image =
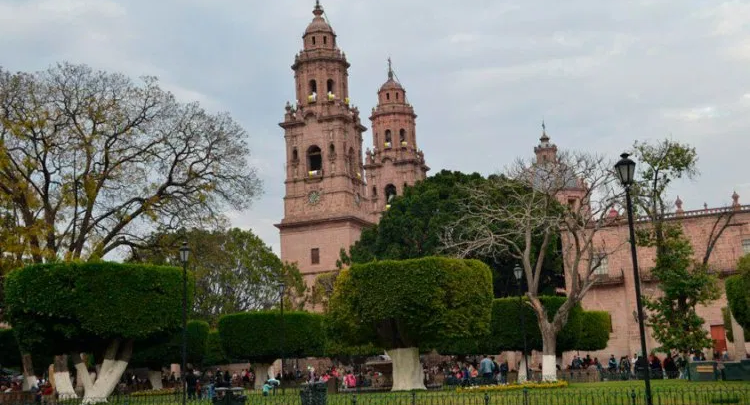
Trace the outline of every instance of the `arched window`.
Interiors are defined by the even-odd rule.
[[[310,94],[315,93],[317,93],[317,84],[315,80],[310,80],[309,85],[309,92]]]
[[[308,171],[317,171],[322,169],[322,154],[320,148],[315,145],[309,147],[307,153],[307,157]]]
[[[390,100],[390,93],[386,93],[386,99],[389,100]]]
[[[390,184],[385,187],[385,191],[386,203],[390,204],[395,197],[397,193],[396,188],[393,184]]]
[[[405,142],[406,140],[406,133],[405,129],[401,128],[399,132],[399,141],[401,142]]]
[[[327,92],[330,93],[334,93],[334,82],[332,79],[328,79],[327,82]]]
[[[335,154],[335,147],[333,143],[332,142],[329,146],[329,158]]]
[[[323,39],[323,44],[327,44],[327,36],[324,36]]]
[[[378,187],[374,186],[372,188],[372,195],[373,197],[377,197],[377,188]]]
[[[399,100],[399,94],[397,91],[395,94],[396,100]]]
[[[295,161],[299,160],[298,159],[298,152],[297,148],[294,148],[292,152],[292,159]]]
[[[314,35],[312,38],[312,44],[315,45],[316,43],[316,38]]]
[[[391,132],[390,130],[386,130],[385,133],[385,141],[386,143],[390,143],[392,140]]]

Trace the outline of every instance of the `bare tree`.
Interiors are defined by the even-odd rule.
[[[602,157],[584,153],[560,152],[554,160],[542,162],[518,161],[508,169],[505,175],[493,176],[490,187],[472,189],[463,205],[463,216],[446,230],[443,240],[444,250],[460,257],[476,255],[498,255],[506,252],[518,259],[523,269],[528,289],[526,296],[537,317],[543,340],[543,377],[548,380],[556,380],[556,336],[567,322],[570,312],[583,298],[595,281],[595,271],[610,252],[616,250],[619,246],[607,248],[602,241],[596,240],[598,231],[610,223],[609,213],[617,200],[617,191],[611,163]],[[562,239],[564,267],[568,299],[551,318],[539,298],[540,275],[548,245],[558,233]],[[500,197],[504,198],[506,204],[488,203]]]
[[[247,133],[227,114],[209,114],[196,103],[185,104],[177,102],[172,94],[161,89],[154,78],[146,77],[139,84],[122,75],[95,71],[86,66],[63,63],[39,73],[11,73],[0,69],[0,202],[13,214],[3,231],[14,235],[20,246],[14,247],[14,254],[36,263],[59,259],[72,260],[102,257],[120,245],[138,245],[154,229],[168,231],[183,227],[224,224],[223,212],[229,209],[245,210],[260,191],[260,183],[255,171],[248,163]],[[24,363],[25,372],[31,376],[30,364]]]

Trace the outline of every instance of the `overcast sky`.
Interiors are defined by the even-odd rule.
[[[750,181],[746,173],[750,132],[750,3],[742,1],[696,0],[524,0],[322,0],[323,7],[338,36],[338,43],[350,62],[350,96],[366,117],[376,100],[376,90],[386,80],[386,60],[389,55],[417,113],[417,140],[433,173],[445,168],[487,174],[498,171],[517,156],[529,156],[539,137],[543,117],[551,139],[561,148],[586,149],[616,156],[635,141],[669,137],[693,144],[699,152],[701,177],[694,183],[678,183],[671,194],[681,196],[686,210],[728,204],[733,190],[740,194],[740,202],[750,202]],[[312,17],[313,0],[0,0],[0,65],[9,70],[37,71],[64,60],[133,76],[154,75],[183,101],[199,100],[210,111],[228,111],[248,130],[253,162],[265,182],[265,193],[249,211],[231,215],[236,226],[252,229],[278,252],[278,231],[272,226],[282,218],[284,161],[283,131],[276,125],[283,117],[285,101],[295,98],[291,62],[302,46],[301,35]],[[369,131],[365,143],[372,145]]]

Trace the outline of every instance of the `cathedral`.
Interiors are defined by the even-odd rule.
[[[337,45],[337,36],[325,17],[322,6],[316,1],[312,20],[302,36],[303,48],[295,57],[291,68],[294,73],[296,101],[287,103],[283,121],[279,125],[283,128],[286,148],[286,163],[284,217],[276,226],[280,231],[282,261],[297,264],[308,286],[312,285],[317,275],[335,270],[340,249],[347,249],[359,239],[362,230],[377,223],[393,197],[402,193],[405,187],[425,178],[428,170],[422,151],[418,148],[416,134],[416,115],[406,96],[406,91],[396,78],[389,59],[386,79],[377,93],[377,105],[371,110],[372,146],[363,153],[363,134],[367,129],[361,121],[360,112],[350,101],[348,82],[349,63],[344,52]]]

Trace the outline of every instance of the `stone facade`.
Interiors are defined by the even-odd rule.
[[[295,56],[293,66],[297,102],[287,104],[282,126],[286,145],[286,172],[284,206],[284,217],[279,224],[282,261],[297,264],[308,286],[312,286],[316,275],[334,270],[341,249],[349,247],[359,239],[362,229],[378,222],[381,214],[387,207],[388,196],[402,193],[404,187],[424,178],[427,170],[422,152],[417,149],[415,115],[412,106],[408,104],[403,86],[396,80],[389,59],[388,78],[378,92],[378,103],[371,115],[374,130],[372,151],[367,150],[367,163],[363,163],[363,134],[367,128],[361,123],[359,110],[350,103],[348,84],[348,62],[344,53],[336,46],[336,34],[326,20],[321,6],[317,1],[313,13],[314,17],[303,35],[303,50]],[[392,138],[391,142],[386,142],[386,135]]]
[[[698,313],[705,321],[705,327],[715,341],[715,349],[706,353],[710,359],[715,351],[727,350],[731,358],[744,358],[746,352],[750,351],[750,346],[726,342],[723,317],[720,309],[728,305],[724,291],[723,279],[736,272],[735,266],[739,258],[750,252],[750,205],[740,205],[738,195],[734,192],[732,206],[710,209],[705,204],[702,210],[684,211],[682,207],[683,202],[678,198],[675,202],[676,211],[667,219],[681,224],[686,235],[691,241],[695,252],[695,259],[701,261],[706,252],[709,239],[717,240],[710,255],[709,267],[720,276],[721,297],[707,306],[699,306]],[[582,306],[588,310],[608,311],[612,321],[609,344],[606,350],[589,353],[593,357],[598,357],[604,363],[612,353],[617,357],[633,354],[640,351],[639,329],[636,315],[635,288],[629,241],[629,232],[626,214],[612,210],[609,214],[610,224],[599,230],[594,240],[594,250],[609,253],[595,273],[596,282],[583,299]],[[649,272],[655,262],[655,252],[653,248],[637,247],[642,293],[648,297],[659,293],[658,285]],[[556,159],[557,147],[551,144],[543,124],[543,133],[538,146],[534,148],[537,165]],[[583,193],[582,184],[572,185],[557,197],[562,204],[580,204]],[[718,231],[715,225],[723,223],[728,219],[729,225],[718,239],[712,234]],[[647,329],[647,346],[650,350],[659,346]],[[573,353],[568,353],[563,360],[564,364],[569,364]],[[644,222],[635,226],[648,226]]]

